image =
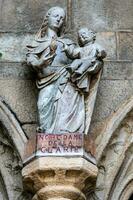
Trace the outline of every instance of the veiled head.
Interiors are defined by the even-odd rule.
[[[63,8],[59,7],[53,7],[51,8],[50,8],[46,14],[46,16],[44,18],[42,25],[37,34],[37,37],[38,39],[44,37],[47,29],[48,27],[52,29],[57,32],[57,35],[60,36],[64,33],[66,25],[66,14]]]
[[[48,22],[48,27],[49,27],[54,30],[57,31],[59,31],[62,27],[65,21],[65,15],[66,17],[64,10],[62,8],[58,7],[54,7],[50,9],[47,14]]]

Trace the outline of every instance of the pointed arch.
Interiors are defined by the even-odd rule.
[[[4,126],[7,131],[8,135],[11,139],[19,154],[22,160],[25,145],[27,141],[27,138],[18,121],[13,113],[9,108],[8,106],[2,98],[0,98],[0,121],[3,126]]]
[[[6,199],[10,200],[19,199],[23,199],[25,200],[30,199],[24,193],[22,181],[21,168],[22,170],[22,161],[25,145],[27,141],[26,135],[22,129],[20,124],[14,114],[3,99],[1,97],[0,100],[0,199]]]
[[[103,154],[105,149],[113,135],[113,134],[120,124],[122,122],[129,112],[133,110],[133,95],[132,97],[122,104],[119,109],[108,118],[107,121],[104,126],[100,133],[101,135],[102,133],[102,140],[99,144],[97,148],[97,161],[99,161]]]
[[[108,118],[101,132],[102,138],[97,148],[97,159],[99,170],[97,181],[96,190],[96,195],[99,199],[106,200],[127,200],[133,192],[133,112],[132,114],[133,108],[133,97],[132,97],[121,105],[119,109]]]

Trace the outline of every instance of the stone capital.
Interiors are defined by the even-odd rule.
[[[23,168],[22,172],[24,185],[26,189],[34,194],[34,195],[32,200],[82,200],[86,200],[86,195],[89,190],[89,188],[95,187],[95,183],[97,175],[97,167],[93,164],[85,159],[80,157],[76,158],[54,157],[40,157],[32,161]]]

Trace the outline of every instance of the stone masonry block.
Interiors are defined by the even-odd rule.
[[[27,80],[9,79],[0,79],[0,95],[5,101],[16,115],[19,120],[21,123],[28,122],[34,122],[36,121],[37,113],[36,104],[37,98],[37,94],[36,90],[35,85],[32,80]]]
[[[33,31],[37,30],[41,26],[43,18],[45,15],[48,9],[54,6],[60,6],[66,8],[67,6],[67,0],[46,0],[48,1],[40,0],[3,0],[5,1],[0,1],[1,12],[0,17],[0,29],[3,33],[3,31],[8,32],[20,32],[18,31],[26,32]]]
[[[115,60],[116,58],[116,40],[115,33],[113,32],[99,32],[98,31],[97,36],[96,42],[102,46],[103,47],[104,47],[107,53],[107,58],[105,59],[109,60],[107,59],[111,60]]]
[[[104,64],[103,72],[102,77],[102,79],[115,80],[125,80],[123,79],[129,80],[133,80],[133,62],[128,62],[118,61],[114,61],[110,62],[106,61]]]
[[[28,138],[30,138],[34,136],[36,134],[37,124],[24,124],[22,127],[26,134]]]
[[[15,79],[13,78],[18,79],[31,80],[35,80],[35,74],[32,68],[28,66],[25,63],[24,65],[20,63],[12,63],[6,62],[8,63],[0,62],[0,79]]]
[[[118,52],[119,50],[119,59],[122,60],[133,60],[133,32],[120,32],[118,33],[119,37],[119,41],[118,41],[119,43],[118,48],[119,46]]]
[[[133,95],[133,80],[101,80],[100,83],[95,107],[93,115],[92,121],[101,121],[105,119],[120,106],[120,104],[124,102],[125,100]]]
[[[0,36],[0,45],[1,43],[0,50],[0,55],[1,53],[0,61],[5,62],[23,62],[25,60],[26,56],[25,57],[26,51],[26,45],[33,43],[34,35],[29,34],[23,35],[25,34],[5,34],[1,33]]]
[[[79,27],[83,26],[87,26],[92,29],[99,31],[107,30],[109,31],[113,29],[113,30],[124,29],[132,29],[133,27],[132,18],[133,20],[133,1],[131,0],[118,0],[120,1],[112,0],[101,0],[97,1],[91,0],[87,1],[79,0],[73,0],[73,26],[74,30],[79,29]]]

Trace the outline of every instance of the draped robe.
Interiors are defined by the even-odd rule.
[[[93,85],[92,90],[90,97],[88,96],[85,103],[85,97],[83,92],[76,87],[70,80],[70,75],[66,68],[73,62],[66,55],[63,51],[62,53],[63,46],[62,42],[66,43],[71,48],[75,47],[74,43],[68,39],[63,38],[59,40],[58,39],[57,44],[56,55],[50,66],[42,67],[38,72],[42,74],[41,78],[37,79],[36,83],[39,90],[37,106],[38,106],[38,113],[39,125],[41,132],[50,134],[52,133],[56,134],[77,133],[84,133],[86,132],[85,128],[88,127],[86,120],[89,119],[88,123],[90,123],[90,120],[92,113],[96,96],[98,84],[100,77],[100,73]],[[29,60],[28,62],[30,63],[30,56],[34,57],[38,57],[46,51],[46,49],[48,50],[50,42],[47,38],[46,40],[37,43],[36,47],[29,47],[28,55],[27,57]],[[87,79],[88,86],[85,79],[85,83],[86,87],[90,87],[90,83],[91,77],[89,75]],[[86,102],[91,108],[86,106]],[[90,104],[91,101],[91,106]]]

